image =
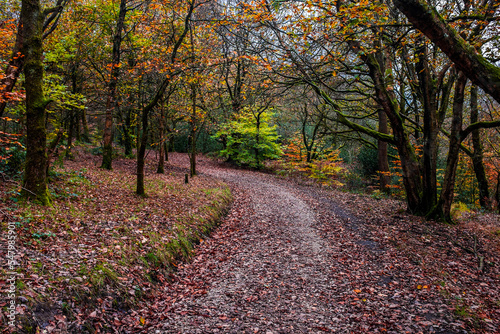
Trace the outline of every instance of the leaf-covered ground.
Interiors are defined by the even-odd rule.
[[[185,168],[167,165],[165,175],[156,174],[152,158],[147,167],[146,184],[147,198],[135,196],[135,161],[128,159],[115,159],[112,172],[99,169],[100,157],[78,150],[76,161],[67,161],[53,173],[50,188],[54,202],[53,207],[45,208],[35,204],[23,203],[16,197],[19,185],[15,183],[1,183],[2,203],[0,207],[2,218],[0,241],[1,274],[0,279],[0,306],[2,310],[0,328],[7,330],[6,308],[7,304],[7,262],[3,260],[6,256],[7,223],[15,221],[17,237],[16,248],[18,265],[17,296],[17,323],[23,333],[55,332],[64,333],[93,332],[100,328],[109,328],[105,332],[114,332],[113,326],[120,325],[120,317],[141,300],[147,299],[171,274],[177,263],[190,257],[192,246],[207,235],[230,205],[231,195],[228,186],[210,177],[197,177],[184,184]]]
[[[233,187],[235,203],[228,217],[214,235],[197,248],[193,262],[182,266],[173,281],[167,284],[162,293],[127,318],[130,323],[137,319],[145,319],[144,327],[136,320],[134,332],[165,333],[378,333],[498,333],[500,321],[499,241],[498,236],[473,227],[481,219],[498,228],[498,216],[470,217],[456,226],[445,226],[405,214],[403,204],[394,200],[380,199],[299,185],[260,173],[221,167],[205,162],[203,172],[220,178]]]
[[[53,216],[53,229],[38,231],[39,225],[22,222],[31,229],[22,235],[26,240],[35,239],[25,248],[28,253],[22,260],[29,269],[41,260],[49,269],[30,269],[35,276],[26,276],[24,291],[40,292],[36,288],[45,286],[45,290],[76,286],[81,289],[86,286],[97,301],[86,309],[77,309],[66,301],[71,310],[63,312],[65,305],[51,310],[59,313],[47,315],[49,330],[76,333],[91,331],[103,333],[430,333],[500,333],[500,272],[498,260],[500,252],[499,215],[468,214],[455,226],[443,225],[406,214],[403,203],[395,200],[353,194],[301,184],[295,180],[282,179],[272,175],[237,169],[202,158],[199,162],[200,175],[187,186],[183,184],[184,166],[188,166],[187,155],[174,154],[166,176],[149,176],[155,180],[150,186],[168,180],[160,189],[172,188],[165,192],[150,191],[151,197],[145,200],[132,196],[134,162],[122,160],[124,174],[106,180],[106,173],[93,167],[97,159],[82,168],[78,163],[70,170],[86,169],[85,174],[92,184],[100,182],[93,190],[83,190],[84,185],[79,185],[81,205],[94,202],[85,196],[103,196],[102,205],[80,207],[82,218],[69,225],[61,212]],[[145,247],[160,249],[166,238],[154,238],[145,227],[147,223],[168,235],[176,222],[203,215],[197,209],[204,200],[224,186],[216,178],[231,186],[234,202],[228,215],[210,237],[200,241],[190,262],[174,262],[178,269],[165,280],[167,273],[153,270],[161,267],[157,256],[149,259]],[[92,271],[63,273],[65,263],[51,263],[71,256],[75,259],[86,258],[87,268],[96,268],[105,291],[99,299],[92,287],[101,281],[92,276]],[[104,190],[104,183],[128,184],[126,192],[111,186]],[[112,222],[121,222],[128,230],[117,234]],[[74,190],[69,187],[64,196],[64,201],[72,203],[71,194]],[[112,268],[119,278],[115,285],[113,274],[106,274],[106,268]],[[57,236],[33,237],[33,233],[51,233]],[[139,278],[149,268],[150,281]],[[145,260],[134,262],[138,251]],[[107,222],[107,216],[102,210],[117,218]],[[113,202],[114,197],[123,198],[119,204]],[[133,296],[131,303],[119,300]],[[88,238],[94,243],[85,243]]]

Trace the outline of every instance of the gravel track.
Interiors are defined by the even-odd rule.
[[[415,269],[391,264],[391,253],[381,247],[363,231],[362,221],[331,202],[319,191],[293,185],[266,174],[220,167],[202,160],[200,164],[200,172],[222,179],[231,186],[235,199],[232,210],[219,229],[198,247],[192,263],[181,266],[172,284],[166,287],[158,307],[150,314],[162,314],[151,320],[150,333],[362,333],[463,333],[462,324],[453,319],[447,307],[437,293],[418,294],[397,286],[419,273],[410,272]]]

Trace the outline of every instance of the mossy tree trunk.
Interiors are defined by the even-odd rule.
[[[472,160],[476,178],[478,182],[479,194],[479,199],[481,207],[485,209],[490,209],[490,198],[488,180],[486,174],[483,158],[483,148],[480,133],[480,129],[472,130],[472,141],[474,152],[473,150]],[[478,86],[472,85],[470,92],[470,123],[472,124],[477,123],[479,119],[478,104]]]
[[[375,94],[375,99],[386,115],[392,129],[392,142],[397,148],[400,158],[403,177],[403,182],[406,193],[406,197],[409,211],[413,213],[422,215],[426,213],[422,200],[423,189],[421,168],[413,146],[410,140],[404,124],[404,120],[400,113],[400,106],[396,98],[392,83],[392,75],[385,77],[386,68],[374,55],[360,55],[368,67],[374,84]],[[385,137],[377,137],[381,140]]]
[[[121,54],[122,32],[124,26],[127,9],[126,4],[126,0],[121,0],[116,29],[113,39],[113,46],[111,68],[110,76],[108,86],[108,95],[106,107],[105,128],[103,138],[103,158],[101,168],[108,169],[108,170],[112,169],[112,157],[113,151],[112,147],[113,137],[113,120],[116,103],[116,93],[119,75],[120,75],[120,58]]]
[[[419,42],[420,45],[417,48],[418,61],[416,65],[416,71],[418,75],[418,79],[423,110],[423,176],[423,190],[422,197],[423,211],[429,211],[437,204],[437,136],[439,131],[437,117],[437,105],[435,97],[436,87],[429,68],[426,42],[422,38]]]
[[[378,142],[378,162],[379,184],[380,190],[386,193],[390,192],[390,188],[388,187],[390,183],[388,155],[388,143],[379,139]],[[384,134],[388,134],[388,129],[387,116],[383,110],[379,109],[378,114],[378,131]]]
[[[26,148],[27,150],[22,193],[25,197],[39,201],[42,205],[50,205],[50,199],[47,186],[47,176],[46,172],[47,162],[46,131],[46,107],[49,101],[45,99],[43,88],[43,67],[42,58],[43,50],[42,39],[44,16],[39,0],[23,0],[22,3],[20,21],[23,28],[23,34],[24,42],[22,50],[25,60],[24,68],[25,78],[26,102],[26,123],[27,133]]]
[[[441,221],[452,222],[450,213],[453,200],[457,165],[459,159],[460,145],[462,141],[461,136],[463,116],[464,95],[467,79],[461,71],[455,85],[455,89],[453,101],[453,106],[451,130],[446,168],[439,200],[433,208],[429,212],[426,217],[431,219],[435,219]]]

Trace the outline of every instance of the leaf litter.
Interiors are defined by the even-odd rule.
[[[498,215],[466,216],[455,226],[429,222],[404,212],[404,203],[391,199],[379,199],[313,186],[304,186],[294,180],[282,180],[271,175],[234,168],[200,157],[201,179],[213,186],[222,186],[214,178],[224,181],[230,186],[234,202],[226,218],[209,238],[203,238],[193,252],[191,261],[175,261],[176,270],[152,283],[139,279],[142,265],[128,266],[126,273],[117,266],[103,278],[107,292],[91,307],[75,310],[69,315],[38,304],[39,314],[46,313],[51,332],[144,333],[466,333],[500,333],[500,304],[498,259],[500,240],[496,232],[500,227]],[[65,232],[54,228],[39,233],[56,233],[42,240],[52,242],[44,247],[27,246],[23,261],[35,257],[55,273],[63,262],[58,254],[73,254],[75,264],[84,258],[95,262],[128,248],[144,236],[144,230],[137,232],[141,223],[151,221],[153,232],[166,225],[172,230],[172,217],[194,211],[197,195],[183,193],[157,202],[170,205],[168,215],[153,205],[134,211],[139,202],[133,200],[126,206],[135,216],[123,214],[120,206],[111,208],[109,203],[85,212],[86,225],[76,219]],[[34,288],[43,286],[47,290],[64,285],[65,281],[47,280],[47,276],[63,277],[34,269],[27,279],[27,293],[41,293]],[[188,163],[186,155],[174,154],[170,166],[177,182]],[[127,221],[134,232],[125,233],[123,240],[107,232],[113,230],[117,221]],[[74,279],[66,284],[91,289],[88,280],[73,274]],[[124,296],[145,293],[127,307],[115,302]],[[126,196],[124,190],[111,191],[102,203]],[[87,174],[92,183],[100,180],[103,172],[96,170]],[[118,279],[117,286],[126,285],[126,291],[113,287],[114,271]],[[104,224],[106,212],[112,212],[116,219]],[[99,271],[107,273],[104,265]],[[192,204],[178,204],[175,200]],[[101,236],[112,236],[104,241]],[[66,243],[66,248],[56,245]],[[62,220],[59,214],[53,218]]]

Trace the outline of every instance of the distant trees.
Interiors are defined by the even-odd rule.
[[[65,139],[68,157],[74,140],[91,140],[102,143],[102,168],[112,168],[112,143],[121,143],[127,156],[137,154],[137,194],[144,195],[145,157],[147,150],[155,148],[159,150],[158,173],[162,172],[175,136],[183,136],[182,150],[190,152],[190,171],[195,176],[199,137],[216,138],[222,147],[221,154],[249,165],[261,166],[264,159],[279,154],[275,130],[268,126],[267,114],[271,109],[282,119],[275,119],[283,142],[290,136],[297,136],[308,164],[320,156],[321,151],[355,145],[377,150],[378,186],[388,192],[391,186],[391,167],[399,162],[409,211],[430,218],[450,220],[450,210],[465,154],[476,178],[480,205],[489,209],[497,196],[497,158],[494,154],[498,139],[499,113],[483,91],[498,101],[499,73],[495,58],[499,45],[496,34],[498,1],[466,2],[447,2],[439,11],[422,0],[396,0],[394,5],[384,1],[339,1],[328,3],[282,1],[273,3],[229,1],[92,1],[69,3],[59,0],[46,12],[35,35],[45,40],[46,58],[27,64],[28,59],[37,59],[41,45],[38,38],[26,45],[30,27],[14,23],[29,30],[7,38],[14,52],[0,59],[5,65],[0,102],[10,116],[15,116],[28,131],[25,143],[31,153],[34,146],[43,148],[26,160],[25,183],[34,194],[45,187],[35,173],[32,158],[44,165],[47,141],[42,132],[47,130],[55,147]],[[23,83],[26,90],[26,111],[6,98],[22,98],[22,89],[16,82],[20,68],[27,68]],[[47,116],[45,110],[50,99],[54,101]],[[65,16],[63,8],[71,8]]]
[[[450,220],[450,204],[453,197],[454,171],[459,147],[472,129],[498,126],[495,120],[480,121],[463,129],[460,120],[464,111],[465,82],[458,72],[436,48],[421,36],[408,30],[397,11],[383,2],[350,1],[338,1],[334,4],[316,5],[312,2],[301,3],[287,2],[275,7],[256,6],[249,10],[256,20],[266,16],[264,25],[267,33],[259,33],[263,40],[269,63],[274,64],[275,72],[292,85],[303,84],[311,86],[336,115],[328,120],[339,123],[357,133],[378,140],[379,152],[385,152],[383,143],[387,143],[398,149],[409,212],[433,218]],[[467,36],[478,44],[483,31],[496,11],[495,2],[489,2],[485,7],[469,8],[458,8],[454,13],[485,20],[472,27],[473,34]],[[450,144],[444,178],[440,195],[437,171],[441,140],[439,135],[443,132],[449,134]],[[380,153],[381,169],[387,169],[384,163],[386,153]],[[490,84],[494,86],[494,77],[488,76]],[[356,104],[363,106],[360,110],[353,109]],[[462,26],[463,32],[472,26]],[[373,121],[378,118],[379,129]],[[384,125],[387,117],[389,129]],[[459,133],[459,140],[453,139]]]

